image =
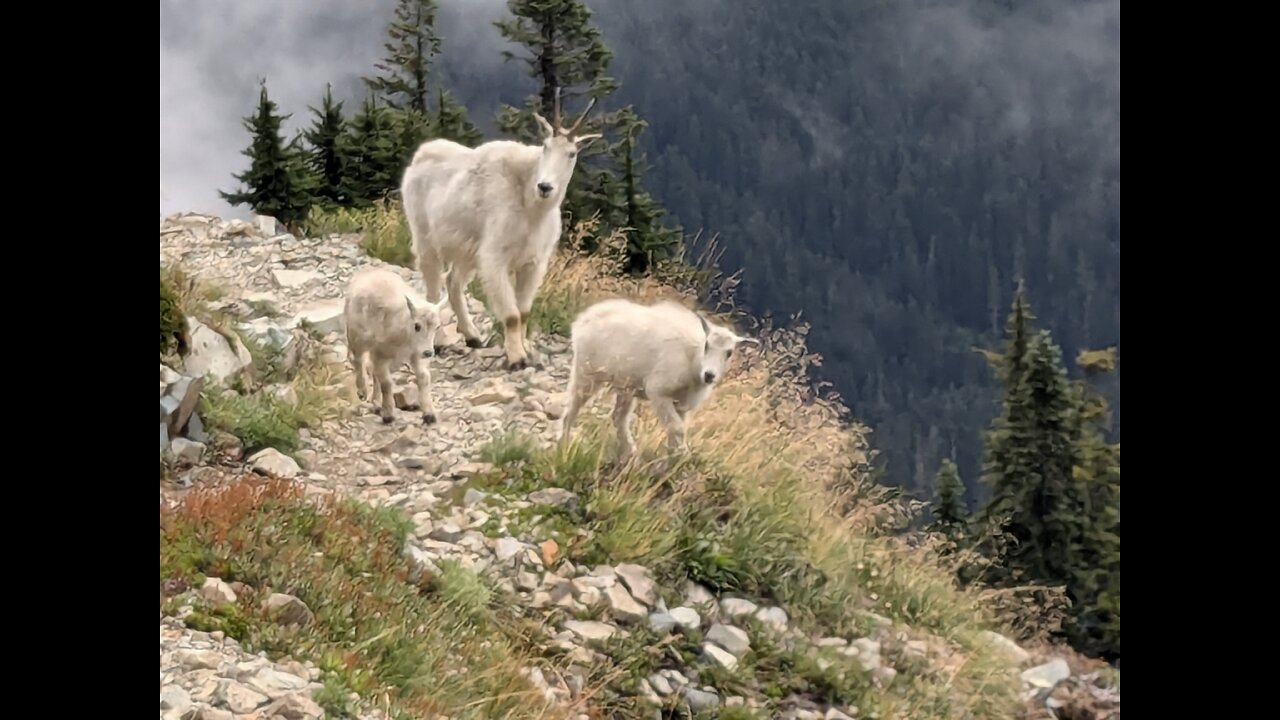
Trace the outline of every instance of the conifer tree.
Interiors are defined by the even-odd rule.
[[[431,64],[440,51],[441,41],[434,28],[437,9],[436,0],[399,0],[395,9],[393,21],[389,24],[387,32],[390,39],[384,45],[387,55],[382,62],[374,64],[383,74],[370,78],[362,78],[369,88],[379,93],[390,108],[414,110],[424,117],[430,116],[428,102],[431,93],[428,83]]]
[[[437,90],[437,108],[431,130],[434,137],[447,139],[471,147],[478,145],[483,139],[482,135],[473,123],[469,121],[464,107],[456,101],[448,91],[442,87]]]
[[[342,146],[349,161],[348,170],[345,174],[343,191],[354,205],[366,205],[382,199],[397,189],[405,161],[405,116],[387,107],[379,105],[373,96],[367,96],[360,109],[352,118]]]
[[[508,0],[512,18],[495,24],[506,38],[525,47],[528,54],[520,57],[528,67],[528,75],[538,81],[538,93],[529,98],[524,109],[507,106],[500,111],[497,123],[500,129],[526,142],[539,143],[541,136],[531,114],[534,110],[550,118],[558,87],[561,91],[562,107],[570,108],[574,97],[601,99],[615,92],[620,85],[607,74],[612,54],[591,22],[591,11],[579,0]],[[635,143],[644,126],[630,105],[586,121],[592,132],[603,132],[606,138],[583,148],[564,204],[575,219],[599,215],[601,223],[596,232],[601,237],[622,229],[627,239],[627,271],[642,273],[661,261],[677,254],[683,237],[682,230],[663,227],[661,220],[664,212],[642,186],[645,159],[636,152]],[[593,250],[599,239],[587,237],[586,250]],[[503,54],[509,61],[517,56],[509,50]]]
[[[1017,290],[1008,324],[1009,343],[1005,353],[990,355],[1004,386],[1002,408],[986,438],[986,456],[981,480],[991,488],[989,501],[976,517],[984,548],[1004,573],[1000,581],[1066,582],[1071,575],[1073,554],[1078,551],[1083,531],[1077,514],[1083,499],[1073,473],[1075,456],[1072,394],[1060,358],[1060,351],[1045,331],[1034,332],[1030,324],[1032,317],[1021,287]]]
[[[1089,384],[1089,380],[1115,370],[1115,348],[1081,352],[1076,362],[1087,378],[1077,383],[1077,479],[1084,484],[1087,500],[1084,515],[1087,525],[1083,560],[1076,573],[1075,585],[1078,598],[1074,621],[1070,628],[1073,644],[1085,651],[1115,658],[1120,654],[1120,445],[1106,441],[1105,434],[1109,425],[1109,409],[1103,396]]]
[[[351,201],[344,191],[343,177],[347,169],[347,160],[343,138],[346,128],[342,112],[343,103],[332,98],[331,85],[327,85],[321,108],[308,107],[315,117],[312,127],[303,132],[311,148],[309,155],[310,166],[317,183],[315,193],[316,199],[332,207],[347,205]]]
[[[965,489],[959,475],[957,465],[947,457],[942,462],[935,479],[931,511],[932,517],[931,530],[944,534],[956,540],[962,533],[968,518],[968,514],[964,498]]]
[[[261,84],[259,104],[255,113],[241,120],[252,136],[251,145],[241,153],[251,159],[250,169],[233,177],[245,186],[240,190],[232,192],[219,191],[220,196],[232,205],[247,204],[254,213],[272,216],[289,226],[295,226],[305,219],[313,199],[312,192],[316,184],[306,165],[304,152],[298,147],[297,138],[287,143],[281,137],[281,124],[289,115],[279,116],[276,105],[269,97],[265,80]]]

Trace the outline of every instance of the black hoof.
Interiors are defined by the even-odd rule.
[[[484,342],[478,338],[467,338],[465,341],[466,346],[470,348],[477,349],[485,347]]]
[[[386,416],[382,416],[381,419],[384,424],[391,424],[393,421],[393,416],[388,415]]]
[[[357,391],[357,396],[360,401],[364,401],[367,399],[367,395],[368,394]]]
[[[428,425],[433,424],[437,422],[437,416],[433,413],[424,413],[422,417],[423,423]]]
[[[525,358],[514,362],[508,361],[505,368],[509,371],[518,371],[529,367],[529,363]]]

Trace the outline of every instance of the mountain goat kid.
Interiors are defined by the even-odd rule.
[[[596,303],[580,313],[571,326],[572,360],[567,403],[560,440],[566,442],[579,411],[606,384],[614,390],[616,399],[612,417],[617,431],[623,461],[636,450],[630,428],[635,403],[642,395],[647,398],[668,435],[669,450],[687,451],[686,434],[687,415],[708,397],[716,381],[724,377],[735,347],[742,342],[759,345],[758,340],[738,336],[730,330],[711,323],[701,314],[669,301],[646,306],[623,299],[610,299]]]
[[[483,344],[468,311],[465,290],[472,277],[478,273],[495,319],[504,323],[507,369],[519,369],[528,365],[527,326],[533,300],[542,282],[562,232],[561,206],[580,151],[601,134],[574,135],[594,103],[594,98],[574,125],[565,130],[560,123],[559,93],[557,89],[552,123],[535,113],[543,134],[542,145],[529,145],[507,140],[490,141],[473,149],[445,140],[432,140],[420,146],[402,178],[401,194],[412,239],[412,248],[427,289],[427,300],[438,304],[448,267],[448,295],[467,346],[477,348]]]
[[[374,382],[373,402],[380,403],[380,415],[384,423],[393,422],[393,393],[392,368],[406,361],[414,372],[420,403],[407,409],[423,409],[423,422],[429,424],[436,421],[432,397],[430,372],[420,358],[432,356],[433,341],[440,324],[444,300],[416,308],[409,297],[409,287],[399,275],[384,268],[369,268],[357,272],[350,280],[344,306],[344,315],[349,353],[355,376],[358,397],[362,402],[368,395],[365,373],[365,354],[371,359]]]

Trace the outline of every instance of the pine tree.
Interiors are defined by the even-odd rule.
[[[931,506],[932,521],[930,529],[956,539],[963,533],[968,517],[967,509],[964,498],[965,489],[959,475],[957,466],[950,458],[943,460],[934,481],[934,491]]]
[[[610,148],[614,155],[621,157],[621,185],[624,195],[625,218],[623,223],[628,241],[626,271],[637,274],[646,272],[663,261],[679,255],[683,239],[683,231],[679,228],[667,228],[661,222],[666,211],[641,187],[641,179],[648,168],[646,158],[635,149],[636,138],[647,125],[637,117],[632,108],[628,106],[618,113],[622,140],[616,148]]]
[[[975,518],[985,551],[1005,573],[996,581],[1069,583],[1085,530],[1079,514],[1084,498],[1074,477],[1075,453],[1075,424],[1071,390],[1060,360],[1061,352],[1046,331],[1033,332],[1030,323],[1033,316],[1019,287],[1008,323],[1009,344],[1005,354],[991,356],[1005,388],[1002,409],[986,437],[986,456],[981,481],[990,487],[990,500]]]
[[[441,49],[441,39],[435,32],[434,26],[437,9],[436,0],[399,0],[387,31],[390,39],[384,46],[388,54],[382,62],[374,65],[384,74],[363,80],[370,88],[380,94],[390,108],[414,110],[425,117],[430,115],[428,104],[430,93],[428,82],[431,63]]]
[[[261,82],[260,99],[256,113],[243,119],[244,126],[252,135],[251,145],[241,153],[251,159],[250,167],[246,172],[232,176],[246,188],[235,192],[219,191],[220,196],[232,205],[247,204],[254,213],[272,216],[289,226],[294,226],[305,219],[313,199],[312,194],[316,182],[306,166],[305,154],[298,145],[297,138],[286,144],[281,136],[281,124],[289,115],[279,116],[276,104],[269,98],[265,80]]]
[[[588,236],[585,250],[595,250],[599,238],[621,229],[627,238],[625,270],[641,274],[663,260],[678,256],[684,232],[661,225],[664,212],[642,186],[645,160],[636,150],[636,139],[645,127],[630,105],[588,120],[589,132],[603,132],[606,138],[583,148],[564,204],[574,218],[600,217],[595,239]],[[529,76],[539,82],[538,94],[530,97],[523,109],[506,106],[498,113],[498,128],[526,142],[541,142],[540,132],[531,115],[534,110],[549,118],[554,110],[557,89],[562,90],[561,101],[577,96],[601,100],[616,91],[620,85],[607,74],[612,54],[591,22],[591,11],[579,0],[508,0],[512,18],[495,24],[506,38],[525,47],[529,54],[520,58],[527,64]],[[503,54],[509,61],[517,56],[509,51]]]
[[[308,107],[316,117],[313,126],[305,131],[304,135],[311,148],[309,155],[311,170],[317,181],[315,195],[317,199],[332,207],[348,205],[351,201],[344,191],[343,179],[348,165],[343,139],[346,129],[342,111],[343,102],[333,100],[331,86],[327,85],[321,108]]]
[[[406,136],[404,115],[384,106],[380,106],[372,96],[368,96],[350,122],[348,131],[341,146],[350,163],[344,178],[343,191],[354,205],[366,205],[382,199],[396,190],[406,161],[405,154]]]
[[[1083,513],[1088,527],[1084,545],[1084,558],[1075,578],[1076,609],[1074,621],[1069,629],[1073,644],[1085,651],[1097,653],[1113,658],[1120,654],[1120,445],[1106,441],[1105,433],[1109,424],[1109,409],[1103,396],[1089,384],[1088,380],[1115,370],[1115,351],[1110,349],[1081,352],[1077,358],[1077,365],[1085,372],[1086,380],[1077,383],[1077,454],[1076,479],[1084,484],[1087,495],[1086,507]]]
[[[484,138],[474,124],[469,121],[464,107],[460,104],[443,88],[439,88],[437,92],[437,111],[431,129],[434,137],[451,140],[473,148]]]
[[[528,75],[538,82],[538,93],[528,98],[524,109],[504,105],[497,117],[498,128],[524,142],[541,143],[542,134],[532,115],[536,111],[549,119],[555,114],[557,90],[560,94],[560,105],[567,111],[580,98],[602,99],[615,91],[620,85],[606,74],[613,53],[604,45],[600,32],[591,23],[591,12],[581,0],[507,0],[512,18],[494,23],[504,38],[525,48],[529,54],[520,58],[528,67]],[[584,219],[599,211],[608,212],[600,198],[605,195],[613,179],[599,174],[606,171],[596,159],[608,151],[605,143],[598,141],[581,147],[576,170],[566,195],[565,206],[575,218]],[[585,121],[580,133],[605,132],[615,124],[614,115],[598,113]],[[502,51],[506,60],[516,59],[515,52]],[[608,228],[599,228],[603,235]]]

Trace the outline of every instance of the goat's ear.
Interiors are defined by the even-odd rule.
[[[406,305],[410,311],[411,315],[416,315],[417,311],[411,300],[408,296],[405,296]]]
[[[545,139],[551,137],[556,133],[552,126],[541,114],[534,112],[533,114],[540,127]]]
[[[704,316],[701,312],[697,312],[696,314],[701,324],[703,330],[705,334],[709,336],[711,332],[711,329],[708,322]]]
[[[754,338],[748,337],[744,337],[735,335],[734,338],[735,344],[748,344],[757,346],[761,345],[760,341]]]
[[[602,137],[603,134],[595,133],[579,136],[574,139],[575,145],[580,149],[584,148],[590,145],[593,141]]]

